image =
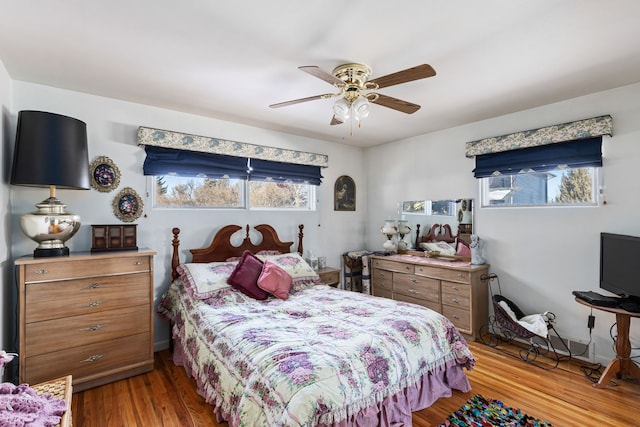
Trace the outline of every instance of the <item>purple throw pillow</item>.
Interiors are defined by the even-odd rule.
[[[243,253],[234,270],[227,280],[227,283],[249,296],[256,299],[261,300],[267,299],[270,295],[265,291],[257,286],[257,282],[263,267],[263,263],[248,250]]]

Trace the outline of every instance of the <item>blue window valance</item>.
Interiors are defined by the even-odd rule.
[[[143,167],[144,175],[171,175],[217,179],[228,178],[263,181],[302,183],[320,186],[322,177],[320,166],[315,166],[285,163],[242,157],[167,148],[145,145],[146,156]]]
[[[566,167],[576,168],[583,167],[597,167],[602,166],[602,155],[601,148],[602,136],[597,137],[520,149],[480,155],[476,155],[476,167],[473,172],[476,178],[481,178],[504,174],[516,174],[522,172],[543,172]]]
[[[597,137],[605,135],[612,136],[612,127],[613,121],[611,115],[605,115],[587,119],[518,132],[500,136],[471,141],[466,143],[465,152],[466,157],[471,158],[475,156],[547,145]]]
[[[278,162],[256,159],[250,159],[249,180],[260,181],[290,182],[295,183],[304,183],[314,185],[320,185],[322,177],[320,167],[316,166],[302,165]]]
[[[144,175],[173,175],[189,177],[195,177],[248,179],[249,176],[246,158],[209,153],[179,150],[152,146],[145,146],[146,157],[143,166]]]

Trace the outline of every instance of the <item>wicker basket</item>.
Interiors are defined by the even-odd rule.
[[[68,427],[72,426],[71,404],[72,398],[72,375],[67,376],[30,386],[35,390],[38,395],[42,395],[49,392],[53,397],[65,400],[67,408],[66,412],[62,415],[61,420],[58,426],[63,427]]]

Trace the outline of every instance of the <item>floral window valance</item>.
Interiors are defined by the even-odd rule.
[[[466,150],[465,155],[470,158],[485,154],[502,152],[520,149],[591,138],[604,135],[612,136],[612,117],[609,115],[605,115],[588,119],[550,126],[532,130],[524,131],[496,137],[487,138],[466,143]]]
[[[320,154],[259,145],[208,137],[143,127],[139,127],[137,134],[137,145],[147,145],[175,149],[218,154],[287,163],[323,167],[328,167],[328,156]]]

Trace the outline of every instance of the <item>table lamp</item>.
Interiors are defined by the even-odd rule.
[[[40,187],[50,187],[50,197],[37,204],[38,210],[21,216],[20,223],[23,232],[30,238],[39,244],[34,253],[34,257],[69,256],[69,249],[64,245],[80,228],[80,216],[66,211],[66,205],[55,197],[56,188],[71,189],[90,189],[86,124],[77,119],[57,114],[39,111],[19,111],[11,180],[12,185]]]

